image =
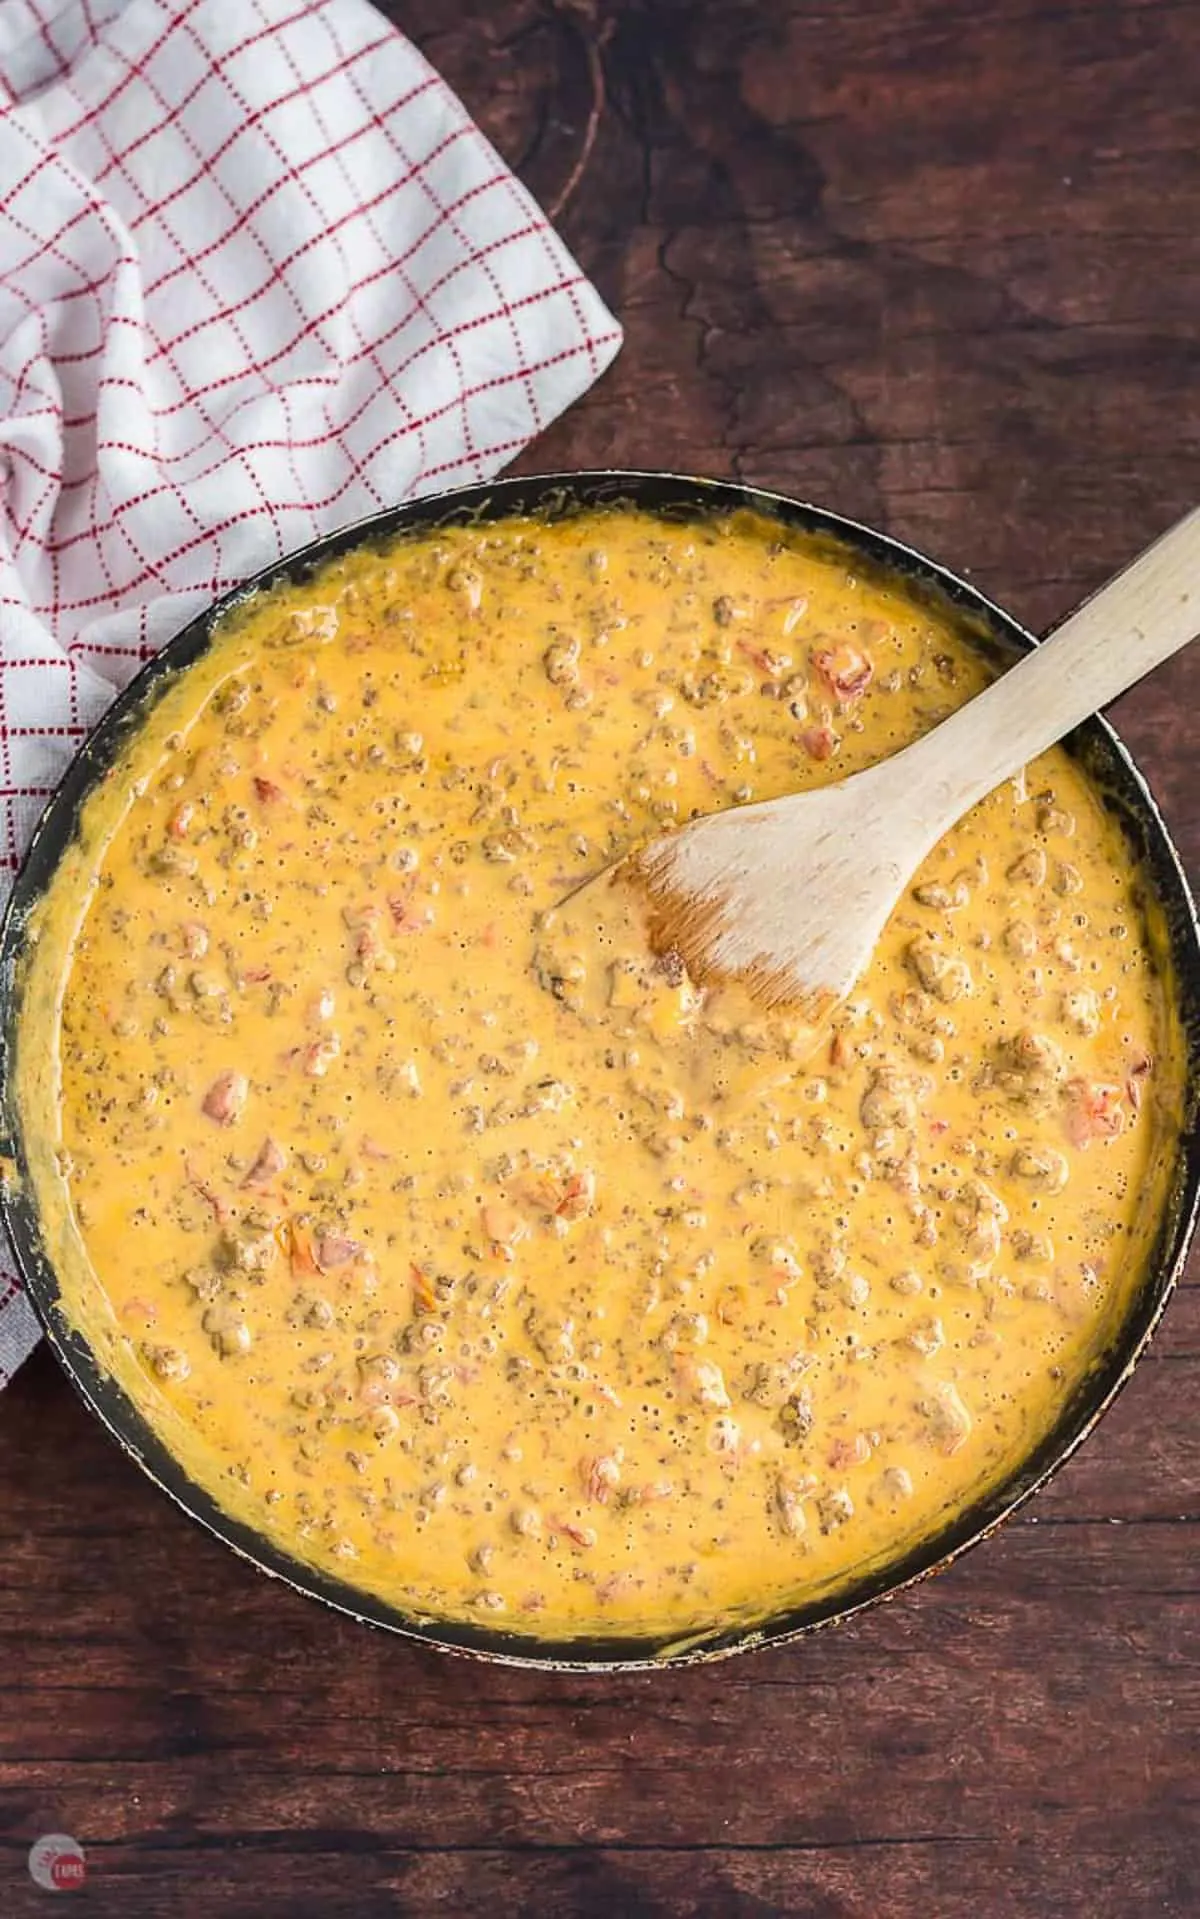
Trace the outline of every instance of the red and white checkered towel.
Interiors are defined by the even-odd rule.
[[[616,325],[540,213],[427,62],[363,0],[0,0],[0,900],[6,892],[34,821],[75,747],[136,667],[214,595],[320,531],[414,495],[491,476],[598,376],[621,342]],[[0,1386],[37,1339],[32,1311],[0,1270]]]

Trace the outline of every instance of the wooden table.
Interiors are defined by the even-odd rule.
[[[25,1868],[35,1835],[65,1829],[88,1848],[87,1909],[107,1914],[372,1919],[386,1914],[805,1915],[815,1919],[1126,1919],[1200,1912],[1200,1288],[1192,1284],[1117,1409],[1034,1510],[927,1588],[809,1643],[706,1670],[612,1680],[510,1672],[406,1649],[264,1582],[177,1516],[93,1426],[43,1352],[0,1402],[0,1912],[15,1919],[46,1909]],[[874,522],[948,560],[1034,625],[1049,622],[1200,495],[1200,171],[1196,164],[1200,10],[1168,0],[991,0],[598,0],[409,0],[394,10],[559,220],[628,330],[617,367],[529,456],[527,465],[644,464],[754,477]],[[1194,871],[1200,870],[1200,789],[1193,771],[1200,656],[1178,660],[1122,705],[1120,725],[1148,771]]]

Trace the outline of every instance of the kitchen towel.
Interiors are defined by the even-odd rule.
[[[6,895],[32,826],[72,752],[135,669],[212,597],[313,535],[403,499],[492,476],[599,375],[620,346],[620,330],[538,209],[424,58],[363,0],[0,0],[0,900]],[[36,1342],[36,1321],[13,1276],[0,1269],[0,1386]]]

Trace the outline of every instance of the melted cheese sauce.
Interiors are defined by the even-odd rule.
[[[1151,960],[1127,850],[1081,770],[1056,750],[978,807],[926,862],[853,999],[817,1038],[606,943],[564,897],[615,857],[690,815],[843,776],[902,746],[978,689],[989,671],[952,626],[821,549],[749,517],[689,527],[616,512],[450,531],[339,561],[307,585],[253,599],[165,695],[96,797],[35,928],[18,1069],[34,1178],[71,1313],[198,1482],[288,1550],[420,1615],[471,1617],[526,1633],[689,1631],[821,1593],[927,1535],[1017,1463],[1052,1423],[1126,1307],[1158,1208],[1180,1092],[1174,1021]]]

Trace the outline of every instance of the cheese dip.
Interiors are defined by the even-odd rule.
[[[360,550],[227,616],[207,655],[169,685],[94,796],[33,928],[17,1069],[34,1189],[71,1316],[189,1473],[227,1509],[292,1553],[418,1616],[477,1620],[535,1636],[688,1632],[779,1611],[899,1556],[1012,1470],[1052,1425],[1127,1309],[1156,1223],[1182,1095],[1176,1020],[1150,951],[1137,871],[1099,792],[1061,749],[982,802],[934,851],[891,921],[861,986],[819,1035],[697,988],[675,963],[613,952],[560,902],[605,865],[678,821],[838,778],[900,748],[982,687],[993,669],[949,617],[854,569],[845,554],[748,515],[687,524],[598,509],[559,522],[508,519]]]

